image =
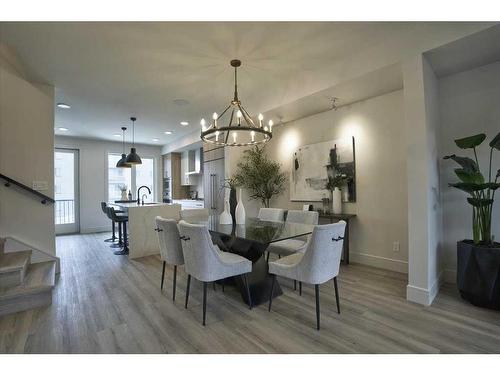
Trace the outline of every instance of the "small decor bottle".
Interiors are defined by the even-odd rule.
[[[238,193],[238,202],[236,208],[235,217],[236,215],[236,224],[245,224],[245,220],[246,216],[245,209],[242,200],[242,189],[240,188]]]
[[[131,201],[132,201],[132,195],[130,190],[129,189],[128,196],[128,200]]]

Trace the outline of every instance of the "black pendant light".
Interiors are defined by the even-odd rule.
[[[125,153],[125,132],[127,129],[126,127],[122,127],[123,136],[122,141],[122,152],[121,159],[117,162],[116,167],[119,168],[131,168],[132,166],[131,164],[127,163],[127,156]]]
[[[136,152],[135,143],[135,124],[136,118],[131,116],[130,120],[132,121],[133,131],[133,142],[131,150],[126,159],[126,163],[134,165],[141,164],[142,164],[142,161],[140,157]]]

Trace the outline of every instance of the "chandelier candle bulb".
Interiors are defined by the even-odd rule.
[[[263,120],[264,118],[262,114],[260,112],[258,116],[259,121],[259,125],[261,129],[263,126]]]
[[[202,118],[200,122],[202,129],[202,131],[205,131],[206,130],[205,126],[206,122],[204,118]]]
[[[233,139],[234,143],[236,143],[237,137],[237,133],[235,132],[233,132]]]
[[[241,125],[241,121],[242,113],[240,110],[238,110],[237,115],[237,120],[238,118],[237,122],[238,120],[238,125]]]
[[[214,123],[213,121],[214,127],[217,127],[217,122],[218,116],[216,112],[214,112],[212,118],[213,116]]]
[[[255,131],[251,131],[251,139],[252,143],[255,142]]]
[[[218,140],[220,132],[218,131],[216,131],[215,133],[215,137],[216,143]]]
[[[271,120],[270,119],[268,123],[269,127],[269,131],[272,132],[273,121]]]

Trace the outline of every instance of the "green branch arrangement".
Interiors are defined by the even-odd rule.
[[[287,179],[286,174],[281,171],[279,163],[268,158],[264,152],[264,146],[255,146],[243,152],[242,160],[237,164],[238,170],[233,177],[237,186],[242,186],[248,190],[250,199],[260,200],[265,207],[269,207],[270,201],[273,196],[278,195],[284,192]]]
[[[326,189],[332,192],[337,188],[341,188],[350,181],[350,178],[345,174],[338,174],[333,177],[328,175],[328,179],[325,185],[325,189]]]
[[[480,134],[460,139],[455,140],[456,145],[461,149],[473,149],[474,159],[467,157],[456,156],[455,154],[443,157],[446,159],[451,159],[462,167],[455,169],[455,173],[461,182],[450,183],[449,186],[459,189],[470,195],[466,201],[473,206],[473,240],[476,245],[494,246],[494,241],[491,230],[491,222],[493,206],[496,191],[500,186],[498,180],[500,177],[500,168],[497,172],[493,179],[492,168],[493,150],[500,150],[500,132],[489,144],[490,148],[488,178],[487,182],[481,171],[477,155],[476,148],[483,143],[486,138],[486,134]]]

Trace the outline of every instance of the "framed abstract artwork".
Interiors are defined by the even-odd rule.
[[[344,183],[342,187],[342,201],[347,202],[356,202],[355,146],[354,137],[350,137],[301,146],[293,152],[292,168],[290,182],[290,199],[293,201],[320,201],[324,198],[330,195],[325,186],[329,178],[341,176]]]

